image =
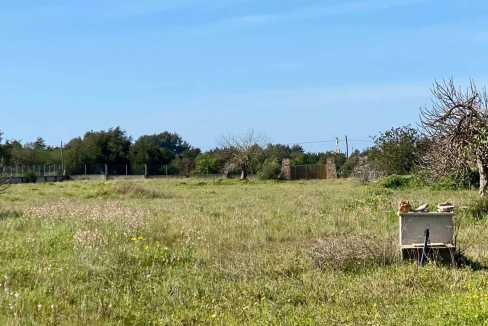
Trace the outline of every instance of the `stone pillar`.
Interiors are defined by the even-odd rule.
[[[326,162],[327,175],[327,179],[336,179],[337,177],[337,173],[335,161],[334,159],[328,158]]]
[[[286,180],[290,180],[292,179],[291,168],[291,164],[290,159],[283,159],[282,164],[281,172],[280,174],[280,178]]]

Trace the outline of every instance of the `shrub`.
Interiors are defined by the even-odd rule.
[[[202,175],[207,174],[218,174],[219,172],[219,165],[217,159],[212,156],[213,155],[207,154],[200,154],[196,159],[195,164],[196,164],[194,173]]]
[[[148,199],[167,198],[168,196],[157,190],[152,189],[148,189],[136,183],[126,182],[104,185],[96,191],[96,197],[109,197],[113,195],[123,195],[134,198],[144,199]]]
[[[461,184],[452,178],[448,177],[443,177],[438,180],[434,181],[431,185],[432,190],[456,190],[463,187],[462,184]]]
[[[380,183],[384,188],[393,189],[407,188],[412,187],[416,187],[424,185],[424,184],[423,180],[416,176],[408,175],[392,175],[382,179]]]
[[[398,260],[398,252],[395,239],[385,239],[381,240],[368,236],[342,236],[318,241],[312,249],[312,258],[316,266],[321,269],[330,269],[351,272],[370,267],[391,265]]]
[[[267,180],[274,179],[278,179],[279,176],[281,171],[281,166],[277,160],[271,159],[267,159],[263,164],[260,171],[259,170],[258,176],[260,179]]]
[[[37,180],[37,174],[35,172],[31,171],[24,173],[23,181],[27,183],[35,183]]]
[[[432,183],[431,187],[435,190],[453,190],[466,189],[479,188],[479,173],[476,171],[469,171],[466,173],[458,177],[442,177]]]
[[[474,218],[476,219],[480,219],[488,216],[488,198],[480,198],[471,203],[471,204],[468,209],[469,214]]]

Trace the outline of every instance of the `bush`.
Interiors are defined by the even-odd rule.
[[[195,164],[196,164],[194,173],[197,174],[203,175],[208,174],[218,174],[219,172],[219,164],[216,158],[209,154],[200,154],[196,159]]]
[[[24,173],[23,181],[27,183],[36,183],[37,181],[37,174],[35,172],[31,171]]]
[[[260,171],[259,170],[258,176],[260,179],[267,180],[274,179],[278,179],[279,176],[281,172],[281,166],[277,160],[273,160],[267,159],[263,164]]]
[[[102,184],[101,187],[96,190],[95,197],[100,197],[104,198],[116,195],[121,195],[139,199],[154,199],[163,198],[161,199],[170,198],[166,194],[154,189],[148,189],[136,183],[126,182],[120,182],[122,183],[106,184]]]
[[[363,269],[378,266],[385,266],[393,264],[398,261],[398,250],[395,239],[384,239],[380,240],[371,236],[362,235],[356,236],[344,236],[318,241],[312,249],[312,258],[316,267],[320,269],[329,269],[350,272],[354,272]]]
[[[422,186],[426,183],[418,176],[406,175],[392,175],[382,179],[380,183],[384,188],[393,189],[416,187]]]
[[[473,218],[478,219],[480,219],[488,216],[488,198],[479,198],[470,205],[468,209],[469,214],[473,216]]]
[[[458,182],[452,178],[448,177],[443,177],[436,181],[431,184],[431,188],[434,190],[458,190],[459,188],[463,188],[463,185]]]
[[[435,190],[453,190],[466,189],[479,188],[479,173],[476,171],[469,171],[463,175],[456,178],[452,177],[443,177],[433,182],[431,186]]]

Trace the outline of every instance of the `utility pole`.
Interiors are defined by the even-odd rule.
[[[345,138],[346,148],[346,159],[350,158],[349,157],[349,148],[348,137],[346,134]]]
[[[65,176],[65,167],[64,163],[63,146],[63,141],[61,141],[60,153],[61,157],[61,163],[62,175]]]

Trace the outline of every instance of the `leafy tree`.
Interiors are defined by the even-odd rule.
[[[291,159],[293,164],[303,164],[305,155],[303,148],[299,145],[294,145],[292,146],[280,144],[268,144],[263,151],[263,161],[266,159],[273,159],[281,163],[283,159],[287,158]]]
[[[266,159],[261,168],[261,169],[258,174],[259,178],[264,179],[278,179],[279,176],[281,171],[281,163],[277,159],[271,158],[267,158],[269,159]]]
[[[91,131],[86,133],[83,138],[76,138],[70,141],[65,147],[66,153],[66,164],[74,169],[78,167],[81,169],[82,164],[107,164],[112,166],[116,166],[128,164],[129,160],[129,155],[131,140],[119,126],[105,131]],[[122,173],[122,168],[121,166],[118,172]]]
[[[216,174],[220,172],[220,168],[219,163],[216,157],[210,153],[205,153],[197,156],[195,160],[195,172],[199,174]]]
[[[193,168],[195,157],[199,154],[199,150],[193,148],[176,133],[163,132],[159,134],[142,136],[131,146],[131,162],[134,166],[147,164],[151,170],[160,170],[162,165],[168,165],[172,163],[173,167],[186,173]]]
[[[191,173],[195,168],[195,161],[196,157],[200,154],[200,149],[198,149],[192,148],[182,153],[177,155],[177,156],[173,163],[177,168],[180,174],[188,177],[192,174]]]
[[[85,151],[83,139],[79,137],[73,139],[65,145],[64,151],[64,155],[65,167],[68,173],[68,174],[79,173],[84,173],[82,166],[85,164],[94,164],[94,162],[90,162],[90,157]]]
[[[355,150],[344,162],[341,166],[340,169],[340,176],[346,178],[351,176],[356,168],[360,163],[360,161],[362,156],[360,151],[359,150]]]
[[[380,134],[374,138],[374,146],[367,152],[368,159],[374,168],[388,175],[395,174],[403,175],[412,173],[418,164],[422,156],[426,150],[426,141],[417,130],[409,126],[403,126],[405,127],[393,128]]]
[[[38,137],[31,145],[31,148],[35,150],[40,151],[46,150],[48,146],[46,145],[45,141],[42,137]]]

